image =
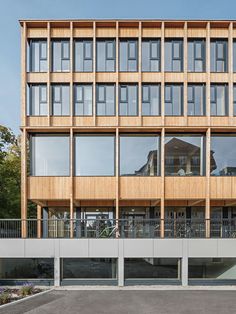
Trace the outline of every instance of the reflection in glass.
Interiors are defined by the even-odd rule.
[[[2,258],[0,261],[0,279],[19,279],[23,280],[32,279],[54,279],[54,258]]]
[[[168,116],[181,116],[183,113],[183,85],[181,84],[166,84],[165,87],[165,115]]]
[[[97,45],[96,62],[97,71],[100,72],[114,72],[115,70],[115,40],[110,39],[108,40],[97,40],[96,45]]]
[[[47,41],[44,39],[39,40],[37,39],[30,39],[28,43],[28,49],[27,54],[28,54],[27,58],[28,62],[28,71],[31,72],[47,72]]]
[[[211,84],[210,91],[211,111],[211,115],[214,116],[226,116],[228,113],[228,85],[226,84]]]
[[[81,40],[76,40],[74,43],[74,68],[75,72],[92,72],[93,62],[93,43],[91,39],[83,39]]]
[[[155,176],[159,175],[159,136],[140,136],[120,136],[120,175],[127,176]]]
[[[63,135],[32,135],[31,138],[30,152],[31,160],[31,175],[36,176],[69,176],[69,136]]]
[[[86,135],[82,136],[75,136],[75,176],[114,176],[115,150],[115,141],[114,136],[95,136]]]
[[[174,135],[170,136],[165,136],[165,176],[197,176],[204,175],[205,164],[204,155],[205,148],[204,147],[204,137],[200,135]]]
[[[70,69],[70,41],[66,39],[62,39],[64,40],[53,40],[52,43],[52,71],[55,72],[68,72]]]
[[[138,44],[137,46],[138,41],[136,40],[128,39],[130,40],[122,40],[120,41],[119,50],[119,70],[123,72],[136,72],[138,68],[138,55],[137,50]]]
[[[87,116],[92,115],[92,99],[93,91],[92,84],[75,84],[74,87],[74,114],[77,116]]]
[[[211,42],[211,47],[210,62],[211,72],[227,72],[228,64],[228,45],[227,40],[217,39],[212,39]]]
[[[213,159],[211,161],[211,175],[218,176],[236,176],[236,135],[224,135],[220,134],[222,135],[213,135],[211,138],[211,151],[213,155]]]
[[[142,115],[145,116],[151,116],[160,115],[160,84],[152,85],[148,85],[144,84],[146,85],[142,85]]]
[[[188,115],[191,116],[200,116],[205,115],[205,85],[201,84],[189,84],[188,87]]]
[[[142,41],[142,71],[145,72],[159,72],[160,70],[160,41],[158,38],[157,40],[153,39],[146,39]]]
[[[63,258],[62,263],[62,279],[117,279],[117,259],[113,258]]]
[[[97,84],[96,91],[96,112],[97,116],[111,116],[115,115],[115,85],[113,84],[106,84],[108,85],[101,84]]]
[[[205,40],[199,39],[195,39],[188,41],[188,71],[191,72],[204,72],[205,70]]]
[[[179,279],[180,277],[178,264],[179,260],[176,258],[125,258],[124,267],[124,273],[125,279]]]
[[[189,261],[188,272],[190,280],[191,279],[210,279],[225,280],[229,280],[236,279],[236,259],[232,258],[190,258]]]
[[[165,41],[165,71],[172,72],[182,72],[183,70],[183,40],[181,39],[171,39]]]

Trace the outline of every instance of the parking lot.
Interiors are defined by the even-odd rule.
[[[0,309],[0,313],[9,314],[19,314],[26,313],[31,314],[36,313],[77,314],[100,314],[105,313],[114,314],[118,313],[135,314],[189,314],[215,314],[236,313],[236,304],[235,299],[236,291],[200,291],[168,290],[164,291],[156,290],[119,290],[107,291],[103,290],[75,291],[52,290],[49,293]]]

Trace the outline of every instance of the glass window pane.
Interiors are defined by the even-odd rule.
[[[165,71],[172,71],[172,43],[170,42],[165,42]]]
[[[145,85],[144,84],[142,91],[142,97],[144,102],[149,102],[149,86]]]
[[[236,176],[236,135],[212,135],[211,140],[211,175],[218,176]]]
[[[107,42],[107,44],[106,49],[107,49],[106,53],[106,57],[109,59],[114,59],[114,42]]]
[[[134,176],[154,176],[159,175],[159,136],[120,136],[120,175],[127,176],[131,175]]]
[[[194,43],[192,42],[188,42],[188,70],[189,72],[193,72],[194,70]]]
[[[181,55],[180,48],[180,43],[178,42],[173,42],[173,58],[177,58],[179,59]]]
[[[202,43],[200,42],[195,42],[195,56],[197,59],[201,59],[203,58],[202,53]]]
[[[127,102],[127,86],[121,86],[120,89],[120,100],[123,102]]]
[[[137,115],[137,104],[138,106],[137,97],[137,86],[135,85],[132,85],[128,86],[128,114],[131,115]]]
[[[114,115],[115,113],[115,89],[114,85],[107,85],[106,88],[106,115]]]
[[[128,71],[128,46],[127,42],[120,41],[120,46],[119,63],[119,67],[120,71]]]
[[[151,58],[155,58],[154,59],[159,57],[159,51],[158,47],[158,45],[159,47],[158,42],[151,42]]]
[[[70,55],[69,57],[70,54],[69,49],[69,42],[63,42],[62,45],[62,57],[66,59],[69,59]]]
[[[100,41],[98,41],[97,44],[97,71],[106,71],[106,54],[105,56],[106,50],[106,42]]]
[[[198,176],[204,174],[204,168],[205,160],[203,160],[203,153],[204,149],[203,144],[203,136],[179,135],[175,135],[171,136],[165,136],[165,176]],[[169,163],[170,158],[173,162]]]
[[[70,113],[70,86],[64,85],[62,87],[62,115],[69,115]]]
[[[98,101],[101,102],[105,102],[105,86],[98,85]]]
[[[84,55],[85,59],[91,59],[92,57],[92,42],[84,42]]]
[[[131,59],[135,59],[136,57],[136,43],[134,42],[129,42],[129,54],[128,58]]]
[[[115,147],[115,143],[114,136],[75,136],[75,172],[76,176],[114,176],[114,165]]]
[[[61,42],[55,41],[56,42],[52,42],[53,56],[52,64],[52,68],[53,72],[56,72],[61,71],[61,61],[62,57],[61,52]]]
[[[69,136],[58,136],[60,135],[50,136],[36,135],[31,137],[31,144],[30,148],[31,152],[31,175],[36,176],[69,176]]]
[[[150,71],[149,61],[150,57],[150,46],[149,41],[143,41],[142,44],[142,71],[145,72]]]

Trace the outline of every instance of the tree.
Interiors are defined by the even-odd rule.
[[[20,179],[21,160],[20,147],[20,138],[15,136],[11,129],[4,126],[0,125],[0,218],[20,218],[20,190],[21,186]]]

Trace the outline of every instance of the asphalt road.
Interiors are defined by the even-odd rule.
[[[104,313],[111,314],[173,314],[217,314],[236,313],[236,291],[153,291],[148,290],[142,291],[96,291],[52,291],[48,293],[15,305],[11,305],[6,308],[0,309],[0,313],[9,314],[20,314],[24,313],[33,314],[41,313],[60,314],[100,314]]]

